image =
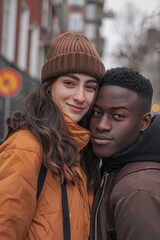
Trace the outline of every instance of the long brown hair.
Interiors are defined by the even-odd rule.
[[[48,90],[51,85],[56,79],[51,79],[38,85],[36,89],[28,95],[18,108],[7,121],[8,129],[8,133],[7,138],[16,131],[21,129],[25,129],[31,131],[37,138],[41,144],[43,149],[43,153],[42,160],[46,167],[51,170],[52,174],[58,177],[63,181],[64,177],[68,180],[74,182],[78,177],[74,169],[77,164],[78,149],[76,145],[69,136],[67,132],[67,127],[63,115],[56,104],[53,100]],[[79,123],[82,127],[86,127],[89,121],[90,111]]]

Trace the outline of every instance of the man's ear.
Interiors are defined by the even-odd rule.
[[[147,113],[145,113],[142,118],[141,125],[141,129],[140,129],[142,132],[146,130],[149,126],[151,122],[151,113],[149,112]]]

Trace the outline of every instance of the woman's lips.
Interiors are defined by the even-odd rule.
[[[78,112],[82,112],[84,108],[85,107],[79,106],[68,104],[68,105],[73,111]]]

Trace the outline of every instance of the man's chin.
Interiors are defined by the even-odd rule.
[[[95,155],[100,158],[105,158],[106,156],[106,154],[104,154],[100,151],[94,151]]]
[[[93,149],[95,155],[100,158],[107,158],[111,156],[112,156],[112,154],[108,152],[104,152],[100,149],[95,149],[97,148]]]

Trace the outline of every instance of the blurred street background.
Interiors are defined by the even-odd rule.
[[[58,34],[66,31],[83,32],[95,45],[107,69],[119,66],[131,67],[139,71],[152,81],[154,89],[154,94],[152,108],[152,114],[160,113],[160,5],[159,0],[64,0],[0,0],[0,139],[3,140],[7,133],[6,120],[24,98],[36,85],[40,83],[41,75],[41,68],[44,62],[50,44],[53,38]]]

